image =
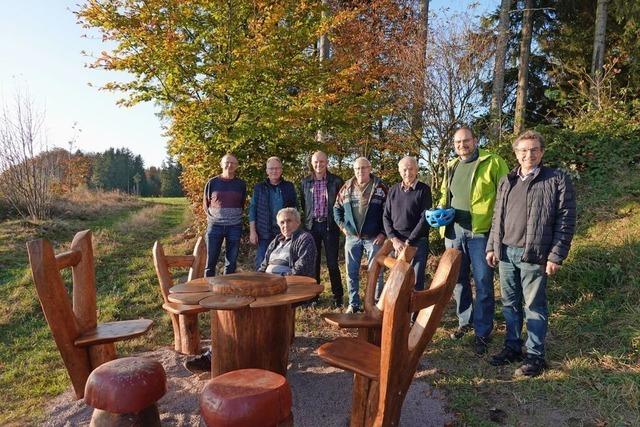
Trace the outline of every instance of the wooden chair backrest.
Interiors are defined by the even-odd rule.
[[[382,317],[382,313],[386,290],[386,285],[381,294],[377,305],[375,302],[375,291],[379,275],[385,267],[389,269],[395,265],[397,260],[402,260],[408,263],[411,263],[415,255],[417,248],[412,246],[408,246],[399,254],[397,258],[393,258],[390,254],[393,250],[393,244],[391,240],[387,239],[376,255],[372,264],[368,269],[367,282],[364,301],[364,311],[374,317],[378,318]]]
[[[75,234],[70,251],[55,255],[52,245],[48,240],[40,239],[29,241],[27,247],[33,278],[43,312],[70,376],[76,395],[83,395],[84,385],[91,371],[91,365],[88,350],[74,346],[74,341],[84,332],[96,327],[97,321],[95,275],[91,235],[91,230],[85,230]],[[70,267],[72,271],[72,293],[71,302],[59,270]]]
[[[174,284],[170,271],[171,268],[184,268],[189,267],[189,271],[187,281],[204,277],[204,272],[207,254],[205,242],[202,237],[198,237],[192,255],[185,255],[181,256],[177,255],[169,256],[165,255],[162,244],[158,241],[155,242],[152,250],[155,269],[159,282],[160,288],[164,301],[168,303],[169,290]]]
[[[398,414],[389,413],[385,408],[401,408],[396,399],[403,399],[411,383],[420,358],[440,323],[445,308],[451,298],[460,267],[461,253],[454,249],[447,249],[441,259],[430,288],[425,291],[414,292],[414,272],[411,264],[402,260],[397,261],[391,270],[385,286],[386,290],[384,297],[384,311],[382,319],[379,393],[377,421],[381,421],[381,425],[386,425],[384,419],[394,419]],[[410,318],[414,311],[419,311],[415,324],[410,329]]]

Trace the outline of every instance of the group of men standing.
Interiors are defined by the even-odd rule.
[[[479,355],[485,355],[494,324],[493,268],[499,266],[502,301],[507,330],[504,349],[490,359],[490,364],[498,366],[522,360],[522,327],[525,320],[527,327],[526,351],[523,365],[515,372],[519,375],[536,376],[545,368],[544,343],[548,322],[546,287],[547,277],[555,273],[567,255],[575,228],[575,197],[571,181],[565,173],[543,166],[544,140],[536,131],[526,131],[512,144],[519,166],[510,172],[503,158],[478,147],[478,141],[471,128],[461,127],[455,132],[453,142],[456,157],[447,164],[439,205],[456,209],[453,222],[440,229],[447,247],[461,250],[462,265],[454,293],[459,326],[450,336],[458,340],[468,332],[475,332],[474,351]],[[266,165],[267,180],[255,185],[249,208],[250,242],[256,246],[256,268],[262,263],[267,246],[279,233],[276,217],[279,209],[301,205],[303,227],[312,235],[316,246],[315,279],[320,282],[320,253],[324,249],[335,307],[343,307],[343,285],[338,261],[340,233],[345,235],[345,257],[348,280],[348,313],[360,311],[359,282],[360,264],[365,251],[370,264],[385,239],[390,238],[397,254],[408,245],[417,247],[413,263],[417,290],[423,290],[428,249],[428,229],[424,213],[433,206],[430,186],[418,180],[418,164],[415,158],[406,156],[397,163],[401,181],[389,188],[371,172],[371,162],[362,156],[353,162],[354,176],[345,183],[340,177],[328,171],[328,157],[323,151],[316,151],[311,158],[312,173],[302,180],[298,196],[293,183],[282,179],[282,162],[276,157],[269,158]],[[203,201],[208,220],[206,239],[208,252],[206,276],[213,276],[224,239],[226,243],[224,274],[234,273],[242,227],[242,215],[246,194],[246,183],[235,176],[239,161],[228,153],[221,160],[222,173],[206,183]],[[381,275],[376,288],[376,299],[380,296],[383,284]],[[471,285],[471,276],[475,287],[475,300]]]

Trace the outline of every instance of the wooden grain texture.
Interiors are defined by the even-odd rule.
[[[173,281],[170,271],[171,267],[190,267],[188,277],[189,281],[202,278],[204,271],[204,264],[206,260],[206,249],[203,239],[199,237],[194,248],[192,255],[180,256],[167,256],[161,243],[156,240],[152,250],[153,259],[162,297],[164,301],[162,307],[170,315],[174,336],[174,350],[186,354],[200,354],[200,333],[198,326],[197,313],[207,311],[207,309],[197,305],[200,300],[210,295],[208,284],[203,281],[201,286],[196,288],[195,292],[188,292],[194,290],[193,286],[188,287],[186,293],[177,293]]]
[[[186,304],[171,302],[165,303],[162,306],[164,310],[170,313],[178,315],[196,314],[208,311],[208,309],[197,304]],[[175,295],[181,295],[180,293]],[[172,296],[169,297],[172,298]]]
[[[55,256],[56,261],[56,265],[59,270],[77,265],[80,261],[82,257],[81,251],[75,251],[71,250],[66,252],[60,253]]]
[[[205,308],[213,310],[234,310],[249,306],[249,305],[255,301],[255,298],[250,296],[218,295],[211,295],[199,301],[199,305]]]
[[[211,312],[212,327],[211,332],[212,349],[214,356],[212,360],[212,377],[238,369],[251,368],[266,369],[286,376],[291,330],[291,322],[292,310],[290,305],[272,307],[256,308],[247,307],[236,310],[216,310]]]
[[[92,235],[90,230],[85,230],[76,234],[73,239],[71,245],[71,250],[80,252],[82,254],[80,263],[72,267],[73,293],[73,309],[78,325],[80,334],[95,328],[97,324],[97,316],[95,272],[92,239]]]
[[[323,315],[323,319],[328,323],[339,328],[372,328],[379,329],[382,327],[382,323],[381,319],[374,318],[365,313],[346,314],[344,313],[330,313]]]
[[[382,327],[379,347],[369,342],[375,340],[370,328],[360,328],[358,338],[339,338],[320,347],[318,353],[323,360],[332,365],[355,373],[352,400],[351,427],[378,426],[398,426],[402,405],[420,359],[437,328],[446,307],[450,300],[459,273],[461,253],[454,249],[447,249],[442,256],[430,288],[426,291],[415,292],[413,269],[409,263],[403,260],[396,261],[389,274],[383,297]],[[420,309],[414,325],[410,327],[411,309]],[[385,263],[382,258],[379,266]],[[339,323],[339,317],[334,321]]]
[[[295,303],[311,300],[322,292],[324,286],[320,285],[302,285],[300,286],[291,286],[284,293],[270,296],[264,296],[256,298],[255,302],[250,303],[252,308],[269,307],[283,305],[289,305]]]
[[[48,241],[41,239],[27,242],[27,247],[32,274],[38,296],[44,314],[68,373],[77,398],[82,398],[86,381],[91,371],[91,366],[89,356],[86,350],[77,347],[73,344],[79,333],[77,323],[74,316],[69,298],[57,266],[53,249]]]
[[[222,295],[242,295],[256,297],[269,296],[283,293],[287,288],[287,283],[283,276],[268,273],[254,272],[249,272],[245,273],[236,273],[207,278],[211,288],[211,292]]]
[[[154,321],[147,319],[138,319],[136,320],[131,320],[112,322],[107,322],[99,324],[95,329],[88,331],[76,338],[75,345],[79,347],[84,347],[92,345],[114,342],[142,335],[148,331]]]
[[[173,286],[169,289],[169,293],[173,294],[178,293],[187,293],[206,292],[210,292],[211,287],[205,282],[195,280],[190,282],[178,284]]]
[[[297,275],[290,275],[288,276],[284,276],[285,279],[288,286],[297,285],[317,285],[316,279],[312,277]]]
[[[362,375],[376,381],[379,377],[381,348],[356,338],[351,338],[341,337],[322,345],[318,350],[318,354],[324,361],[330,365]]]
[[[169,294],[168,299],[169,303],[177,303],[187,305],[196,305],[203,299],[214,295],[213,293],[207,291],[207,292],[180,293],[173,293]]]

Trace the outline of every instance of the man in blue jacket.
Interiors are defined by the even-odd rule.
[[[371,174],[371,163],[364,157],[359,157],[353,165],[355,176],[347,181],[338,194],[333,210],[334,220],[345,236],[345,256],[348,278],[349,305],[346,312],[353,313],[360,311],[361,305],[359,293],[359,278],[360,266],[363,253],[366,249],[368,260],[368,265],[372,263],[375,255],[384,242],[385,238],[382,216],[388,188],[380,179]],[[383,285],[381,273],[376,289],[376,300],[379,296]]]
[[[290,182],[282,179],[283,170],[281,160],[277,157],[270,157],[266,163],[266,169],[267,179],[255,185],[249,208],[250,243],[257,246],[255,262],[256,270],[262,264],[267,248],[271,242],[280,232],[276,219],[278,213],[282,208],[297,207],[297,199],[294,185]]]

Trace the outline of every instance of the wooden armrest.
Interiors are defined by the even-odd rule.
[[[135,320],[121,321],[101,323],[95,329],[88,331],[81,335],[74,341],[74,345],[81,347],[120,341],[139,336],[147,332],[154,321],[147,319],[139,319]]]
[[[208,309],[199,305],[194,305],[182,304],[170,302],[167,302],[162,305],[162,308],[169,313],[180,315],[191,314],[195,314],[203,312],[210,311]]]
[[[380,358],[381,352],[379,347],[362,340],[355,338],[338,338],[333,341],[320,346],[318,350],[318,355],[328,364],[342,369],[362,375],[373,380],[379,381]]]
[[[357,313],[353,314],[339,313],[331,313],[323,316],[323,318],[327,323],[340,328],[375,328],[380,329],[382,325],[381,319],[377,319],[366,313]]]
[[[70,251],[64,252],[55,256],[57,270],[61,270],[68,267],[76,266],[80,262],[82,257],[82,253],[78,250],[74,250]]]
[[[440,301],[440,299],[442,296],[441,288],[437,288],[421,291],[414,291],[411,296],[410,306],[409,311],[414,312],[420,311],[422,309],[433,305]]]
[[[182,267],[191,267],[195,258],[193,255],[186,255],[180,256],[177,255],[173,256],[166,256],[166,263],[169,268]]]

